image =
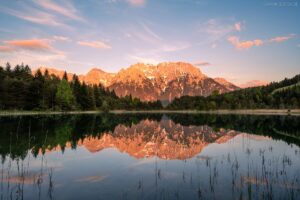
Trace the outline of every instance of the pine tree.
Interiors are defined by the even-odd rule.
[[[87,109],[90,110],[95,110],[96,106],[95,100],[94,91],[92,87],[88,87],[88,105]]]
[[[102,104],[102,100],[101,95],[99,89],[100,88],[96,85],[93,85],[93,91],[94,95],[95,103],[96,108],[100,108]]]
[[[79,81],[78,76],[74,74],[72,80],[71,84],[73,91],[73,92],[75,99],[76,106],[77,108],[81,108],[81,85]]]
[[[71,110],[74,104],[74,98],[72,90],[69,84],[66,80],[63,79],[58,85],[57,87],[56,98],[56,102],[60,109],[63,110]]]
[[[104,112],[109,112],[110,109],[108,104],[106,100],[105,99],[102,103],[101,110]]]
[[[61,79],[68,81],[68,78],[66,70],[63,75],[63,78]]]
[[[3,83],[4,83],[5,72],[2,66],[0,66],[0,109],[4,109],[4,102],[3,102],[5,94],[4,93]]]

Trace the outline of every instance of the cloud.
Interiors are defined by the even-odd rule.
[[[259,39],[253,40],[243,41],[241,42],[238,37],[234,36],[230,36],[229,38],[228,36],[228,41],[234,45],[236,49],[248,49],[254,46],[259,46],[263,44],[264,43],[263,41]]]
[[[235,48],[240,50],[247,49],[248,49],[255,46],[260,46],[269,43],[279,42],[283,42],[290,39],[295,37],[294,33],[286,36],[280,36],[272,38],[268,40],[264,40],[264,41],[260,39],[253,40],[241,41],[240,42],[239,37],[235,36],[231,36],[227,38],[228,41],[235,46]]]
[[[103,42],[99,41],[80,41],[76,43],[82,46],[87,46],[92,48],[105,49],[112,49],[110,48],[112,47],[107,44]]]
[[[144,22],[140,22],[138,27],[130,27],[128,31],[125,32],[124,35],[127,38],[129,38],[135,42],[139,43],[140,45],[141,41],[148,44],[157,46],[161,45],[161,41],[163,40],[160,36],[145,23]]]
[[[132,61],[137,62],[148,64],[154,64],[154,65],[159,63],[160,61],[156,59],[147,57],[143,57],[132,55],[133,56],[129,56],[130,60],[134,60]]]
[[[153,31],[148,27],[150,26],[148,26],[144,23],[140,23],[143,28],[145,32],[154,38],[158,40],[162,40],[163,39],[159,36]]]
[[[183,50],[189,47],[190,45],[186,43],[184,43],[175,45],[166,44],[161,47],[163,48],[159,48],[159,51],[166,52],[174,52],[178,51]]]
[[[65,66],[66,64],[70,64],[70,60],[71,59],[67,58],[67,53],[66,53],[53,47],[52,44],[57,41],[52,38],[48,39],[27,39],[23,40],[17,39],[12,40],[2,41],[2,45],[0,42],[0,52],[2,60],[9,62],[14,65],[22,62],[28,64],[32,66],[50,65],[54,66],[59,65]],[[74,61],[74,59],[71,60]]]
[[[80,21],[84,21],[84,19],[80,16],[79,16],[78,12],[72,4],[68,1],[64,1],[62,2],[67,2],[67,5],[66,3],[64,8],[63,6],[57,4],[50,0],[35,0],[34,2],[41,7],[46,10],[52,11],[59,14],[69,18],[70,19]]]
[[[208,21],[201,25],[200,32],[205,33],[207,34],[211,41],[217,41],[221,39],[227,35],[233,32],[240,31],[242,30],[242,24],[241,22],[237,22],[233,24],[231,20],[225,20],[213,19],[209,19]]]
[[[201,61],[197,61],[199,62],[194,63],[194,65],[199,67],[206,66],[210,66],[211,64],[212,63]]]
[[[227,34],[233,31],[234,29],[232,25],[224,24],[218,20],[214,19],[211,19],[206,22],[204,32],[206,32],[213,40],[217,40],[221,38]]]
[[[211,45],[212,50],[213,49],[217,47],[217,45],[218,44],[214,43],[212,44]]]
[[[127,0],[128,3],[133,6],[138,7],[144,6],[146,2],[146,0]]]
[[[0,52],[11,52],[15,50],[11,47],[9,46],[4,46],[0,45]]]
[[[63,53],[53,48],[50,44],[50,40],[44,39],[29,39],[27,40],[8,40],[3,42],[4,44],[5,45],[0,45],[0,52],[14,52],[22,50],[29,51],[46,52],[50,52],[58,54],[62,54]]]
[[[13,9],[0,7],[0,11],[2,11],[8,14],[24,20],[34,23],[42,25],[53,26],[63,26],[67,27],[68,26],[64,24],[59,22],[58,21],[53,15],[43,12],[40,11],[32,8],[28,8],[22,11],[18,11]]]
[[[53,42],[53,40],[47,39],[30,39],[26,40],[13,40],[3,41],[4,45],[0,45],[0,53],[6,53],[6,59],[12,61],[12,62],[16,61],[18,62],[22,61],[23,62],[28,61],[28,63],[38,62],[46,62],[56,60],[64,60],[66,57],[65,53],[61,51],[56,49],[52,46],[51,47],[51,42]]]
[[[72,40],[70,38],[62,36],[55,36],[57,35],[53,36],[53,39],[56,41],[60,41],[69,42]]]
[[[281,36],[275,37],[270,39],[270,42],[281,42],[291,39],[296,35],[293,34],[291,34],[287,36]]]
[[[38,50],[46,51],[47,50],[51,50],[52,48],[48,43],[43,40],[37,39],[32,39],[30,40],[13,40],[5,41],[6,44],[15,49],[22,49],[35,51]]]
[[[64,28],[71,29],[71,27],[65,23],[66,19],[69,19],[84,22],[86,21],[78,14],[78,12],[76,9],[71,3],[71,1],[62,1],[65,3],[57,4],[50,0],[43,0],[41,1],[37,0],[33,0],[34,4],[33,3],[30,7],[29,4],[24,4],[18,9],[13,9],[6,7],[0,6],[0,11],[16,17],[20,19],[28,21],[37,24],[47,26],[59,26]]]
[[[70,65],[72,64],[68,62],[71,60],[67,58],[66,54],[62,52],[52,51],[41,52],[39,51],[17,51],[15,50],[11,52],[2,56],[1,55],[3,61],[11,63],[13,65],[19,64],[21,62],[25,63],[33,67],[44,66],[57,66],[61,65],[62,66],[66,66],[66,64]]]
[[[211,48],[216,48],[218,45],[218,43],[228,36],[233,33],[242,31],[243,27],[243,23],[241,22],[234,22],[233,19],[229,18],[225,19],[217,19],[213,18],[201,24],[199,31],[203,40],[200,44],[206,44],[206,43],[210,44]]]
[[[234,24],[234,26],[235,30],[240,32],[242,29],[242,27],[241,22],[238,22]]]

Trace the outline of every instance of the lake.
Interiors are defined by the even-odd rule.
[[[107,200],[114,199],[300,199],[300,117],[291,116],[214,115],[196,114],[104,114],[100,115],[65,115],[0,117],[0,151],[1,155],[0,188],[0,199],[6,199],[103,199]]]

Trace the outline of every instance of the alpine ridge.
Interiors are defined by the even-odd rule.
[[[139,63],[135,64],[125,69],[121,69],[118,73],[109,73],[97,68],[93,68],[85,75],[79,75],[79,79],[89,84],[101,84],[110,90],[114,90],[118,96],[123,96],[130,95],[145,101],[153,101],[158,100],[171,102],[174,98],[187,95],[190,96],[207,96],[216,90],[220,93],[224,93],[239,89],[240,88],[222,78],[211,78],[202,73],[200,69],[189,63],[181,62],[164,62],[157,65]],[[64,72],[51,68],[42,67],[38,68],[44,73],[47,69],[49,73],[62,77]],[[71,80],[73,73],[68,73],[69,80]]]

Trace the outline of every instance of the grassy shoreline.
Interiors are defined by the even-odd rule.
[[[198,114],[234,114],[257,115],[299,115],[300,117],[300,109],[290,109],[292,110],[284,109],[242,109],[238,110],[212,110],[208,111],[190,110],[113,110],[109,111],[109,113],[118,114],[124,114],[129,113],[127,114],[149,113],[159,113],[163,114],[164,113],[169,114],[167,113]],[[19,116],[32,115],[62,115],[85,114],[99,114],[104,113],[101,111],[0,111],[0,116],[16,116],[21,115]]]

